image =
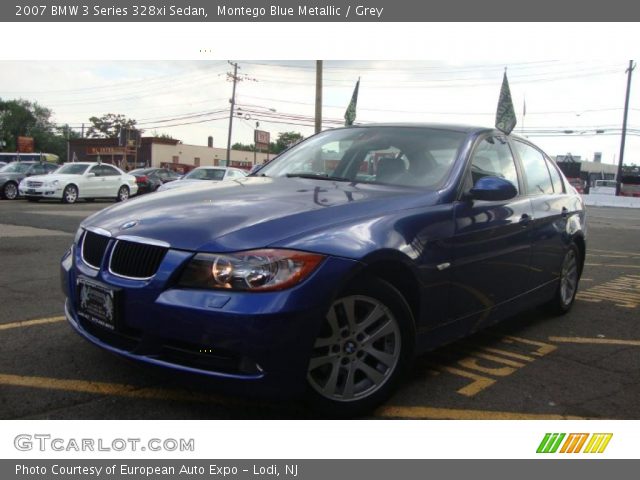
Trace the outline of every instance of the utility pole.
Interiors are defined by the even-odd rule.
[[[81,138],[84,138],[84,125],[86,124],[82,123],[81,132]]]
[[[322,129],[322,80],[323,60],[316,60],[316,81],[315,104],[315,133],[319,133]]]
[[[257,162],[257,137],[257,133],[256,133],[259,126],[260,125],[258,121],[255,122],[254,139],[254,158],[253,165],[255,166]]]
[[[635,67],[633,60],[630,60],[628,69],[626,71],[628,77],[627,80],[627,84],[625,102],[622,131],[622,134],[618,167],[616,187],[616,196],[620,195],[622,171],[626,136],[628,110],[630,95],[630,90],[632,75],[632,73]]]
[[[233,63],[229,61],[228,63],[234,67],[234,71],[233,75],[227,74],[229,79],[231,77],[233,84],[232,93],[232,97],[230,100],[230,111],[229,122],[228,137],[226,157],[226,166],[230,165],[231,142],[232,136],[232,130],[233,120],[235,105],[235,101],[236,85],[239,80],[237,74],[238,68],[238,63]]]

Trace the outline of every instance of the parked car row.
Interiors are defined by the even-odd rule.
[[[10,163],[0,168],[0,199],[14,200],[20,197],[35,202],[45,199],[57,200],[66,203],[74,203],[79,200],[92,201],[99,198],[109,198],[118,201],[123,201],[137,194],[149,193],[170,188],[185,187],[201,181],[219,182],[243,177],[247,174],[240,169],[221,167],[198,167],[184,177],[170,170],[161,168],[138,169],[128,173],[113,165],[95,162],[81,162],[67,163],[61,166],[52,163],[31,161]]]
[[[58,169],[58,165],[44,162],[26,161],[24,162],[13,162],[6,165],[0,169],[0,195],[3,199],[14,200],[19,196],[19,184],[26,178],[34,176],[46,175]]]

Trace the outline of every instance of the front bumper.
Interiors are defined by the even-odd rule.
[[[20,196],[28,198],[51,198],[62,199],[62,188],[55,186],[49,186],[31,187],[20,184],[19,188],[19,192]]]
[[[304,283],[286,291],[254,293],[181,289],[174,286],[176,274],[194,254],[170,249],[153,279],[141,281],[117,277],[107,271],[97,271],[90,268],[80,259],[78,249],[72,248],[63,259],[61,269],[62,287],[66,296],[65,311],[69,323],[85,339],[106,350],[142,363],[214,379],[218,385],[231,391],[290,396],[300,394],[304,389],[309,356],[326,311],[341,286],[335,279],[344,278],[358,263],[352,260],[329,257]],[[112,331],[77,316],[78,297],[76,287],[79,276],[120,290],[122,298],[117,330]]]

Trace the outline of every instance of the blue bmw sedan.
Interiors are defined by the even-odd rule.
[[[584,202],[550,158],[528,140],[491,129],[451,125],[369,125],[325,131],[299,143],[251,176],[237,180],[170,191],[106,208],[83,221],[62,263],[62,285],[66,298],[65,311],[70,324],[82,337],[104,349],[131,359],[177,371],[198,374],[229,388],[239,386],[284,395],[305,395],[316,408],[335,416],[356,415],[375,407],[390,395],[410,365],[413,356],[465,336],[541,303],[560,314],[569,311],[574,301],[587,247]]]

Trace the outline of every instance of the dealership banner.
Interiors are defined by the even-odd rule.
[[[108,2],[93,0],[44,0],[37,2],[28,0],[0,3],[0,21],[5,22],[254,22],[479,22],[514,21],[526,22],[537,21],[568,22],[589,21],[638,21],[638,5],[627,0],[612,0],[608,2],[598,2],[594,0],[539,0],[534,3],[514,0],[460,0],[456,2],[401,0],[168,0],[112,0]],[[563,37],[563,28],[559,25],[556,36]]]

